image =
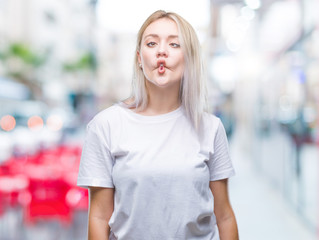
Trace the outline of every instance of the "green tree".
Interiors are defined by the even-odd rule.
[[[3,65],[5,70],[4,75],[14,80],[23,84],[29,88],[34,99],[42,97],[42,90],[41,83],[37,77],[37,72],[45,63],[48,57],[48,51],[40,54],[33,50],[31,47],[24,43],[19,42],[15,42],[10,44],[0,52],[0,60]]]

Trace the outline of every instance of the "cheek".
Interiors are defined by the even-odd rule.
[[[176,59],[175,64],[174,64],[176,68],[183,69],[184,69],[184,64],[185,66],[184,59],[183,57],[179,57],[177,58]]]
[[[184,63],[184,55],[180,52],[176,52],[178,53],[172,54],[172,59],[175,59],[176,65],[179,64],[179,65],[183,65]]]
[[[143,51],[142,49],[141,53],[140,58],[141,56],[141,60],[143,64],[144,65],[149,65],[150,63],[151,57],[151,53],[148,51]]]

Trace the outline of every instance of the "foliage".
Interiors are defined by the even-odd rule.
[[[80,57],[80,58],[72,62],[67,63],[63,64],[63,69],[68,72],[74,72],[84,70],[95,70],[96,68],[96,59],[93,53],[92,52],[88,52],[84,54]]]
[[[37,52],[32,51],[30,47],[23,43],[13,43],[8,46],[8,47],[4,52],[0,53],[0,60],[4,60],[4,61],[13,57],[19,58],[20,59],[26,64],[34,67],[38,67],[44,64],[47,58],[47,54],[42,54],[42,55],[35,53]]]

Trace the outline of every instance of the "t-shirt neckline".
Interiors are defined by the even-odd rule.
[[[169,112],[163,114],[153,115],[144,115],[137,113],[130,109],[125,106],[124,107],[124,103],[120,102],[115,105],[117,105],[127,113],[128,115],[136,120],[142,121],[145,122],[159,122],[164,121],[175,118],[181,115],[182,113],[182,104],[177,108],[176,109]]]

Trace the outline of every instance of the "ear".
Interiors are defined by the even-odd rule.
[[[138,63],[141,64],[142,63],[140,53],[138,50],[136,54],[137,54]]]

